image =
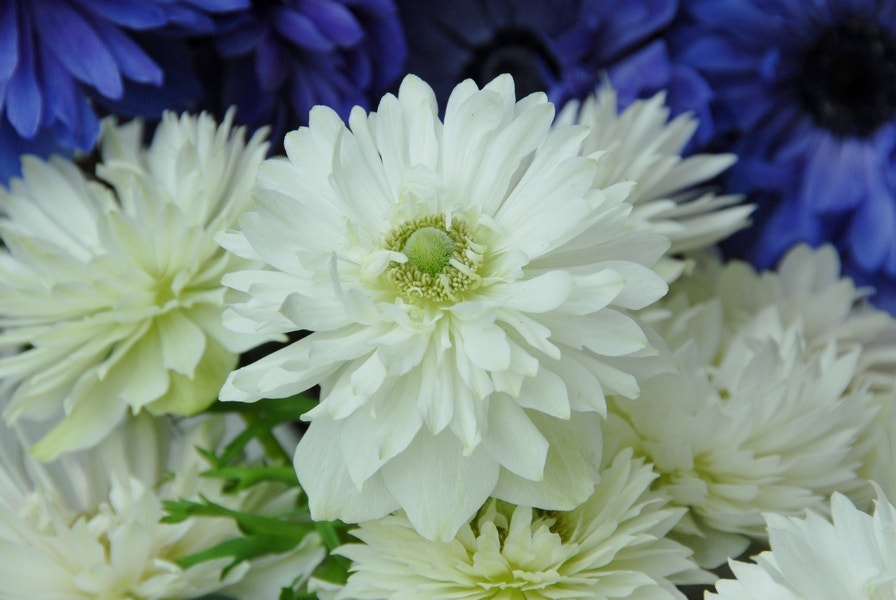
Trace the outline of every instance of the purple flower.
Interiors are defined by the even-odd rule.
[[[728,183],[734,191],[749,191],[760,205],[757,226],[739,237],[731,252],[748,256],[761,267],[770,266],[793,244],[802,240],[815,245],[830,241],[840,249],[845,270],[861,282],[877,286],[879,293],[874,299],[881,304],[896,305],[896,298],[886,299],[896,285],[896,3],[875,0],[685,0],[686,22],[674,35],[675,56],[701,74],[716,93],[712,108],[721,136],[718,144],[732,144],[741,157]]]
[[[409,43],[408,70],[428,81],[443,101],[459,81],[470,77],[482,85],[504,71],[513,74],[519,97],[535,91],[546,91],[550,100],[559,104],[574,98],[581,98],[594,91],[606,74],[616,90],[621,107],[640,97],[648,97],[665,88],[674,114],[687,110],[704,113],[709,99],[707,86],[691,69],[671,63],[662,35],[676,16],[678,2],[673,0],[516,0],[429,2],[414,0],[398,0]],[[712,130],[708,121],[699,134],[705,137]]]
[[[127,107],[131,98],[145,106],[148,101],[138,93],[129,93],[130,89],[158,88],[165,83],[165,69],[146,48],[135,40],[134,32],[173,30],[183,33],[208,31],[214,25],[206,11],[233,10],[245,5],[246,0],[0,0],[0,147],[0,182],[19,172],[19,155],[28,151],[44,155],[52,151],[91,150],[98,134],[97,106],[106,103]]]
[[[401,72],[406,53],[403,32],[392,0],[282,0],[275,2],[258,1],[248,10],[233,16],[221,25],[222,33],[217,39],[217,48],[224,61],[219,104],[220,111],[234,104],[238,107],[237,120],[252,126],[273,125],[273,139],[280,139],[284,131],[305,123],[311,107],[318,104],[328,105],[345,118],[354,105],[367,106],[387,89]]]

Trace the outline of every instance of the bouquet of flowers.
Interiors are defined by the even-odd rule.
[[[870,0],[574,0],[417,2],[413,0],[0,0],[0,598],[55,600],[255,600],[679,598],[844,600],[896,598],[896,155],[896,6]]]

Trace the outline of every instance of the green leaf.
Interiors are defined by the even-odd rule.
[[[260,465],[256,466],[223,466],[204,472],[203,476],[228,480],[224,490],[228,493],[238,492],[264,482],[277,482],[292,487],[298,487],[298,481],[294,468],[290,466],[269,466]]]
[[[313,575],[315,578],[337,584],[345,584],[348,578],[351,561],[343,556],[330,554],[314,570]]]
[[[322,521],[320,522],[315,522],[315,527],[325,547],[330,551],[341,545],[344,541],[340,535],[340,528],[343,532],[348,529],[345,525],[337,521]]]
[[[221,542],[203,551],[182,557],[174,561],[182,568],[187,569],[199,563],[222,558],[232,558],[231,562],[222,570],[222,579],[234,567],[243,561],[267,554],[287,552],[296,546],[297,542],[281,538],[262,537],[234,538]]]

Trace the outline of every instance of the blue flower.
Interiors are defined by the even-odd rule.
[[[281,139],[284,131],[306,123],[311,107],[318,104],[328,105],[346,119],[352,107],[358,105],[366,107],[386,90],[401,72],[406,54],[404,38],[396,10],[391,0],[282,0],[275,2],[258,1],[248,10],[232,16],[221,25],[221,33],[217,39],[217,49],[224,61],[218,110],[223,110],[232,105],[238,106],[237,120],[254,127],[273,125],[273,140]]]
[[[662,35],[676,17],[677,0],[516,0],[429,2],[414,0],[398,0],[409,44],[408,70],[428,81],[442,101],[459,81],[469,77],[482,85],[504,71],[513,74],[519,97],[535,91],[546,91],[550,100],[558,104],[588,95],[608,76],[623,108],[637,98],[650,97],[664,88],[674,115],[687,110],[696,111],[704,124],[700,134],[705,138],[711,130],[706,110],[709,98],[708,87],[692,70],[672,63]]]
[[[724,134],[719,143],[733,143],[741,158],[728,183],[733,190],[751,192],[760,206],[757,226],[740,237],[730,251],[749,257],[762,268],[771,265],[793,244],[802,240],[814,245],[829,241],[839,247],[845,270],[858,280],[878,287],[877,303],[896,307],[896,298],[887,298],[896,288],[896,3],[874,0],[686,0],[684,7],[686,22],[674,36],[675,56],[704,76],[716,95],[712,107],[718,130]]]
[[[0,183],[19,172],[19,155],[23,153],[47,154],[52,151],[70,152],[92,148],[99,132],[97,108],[105,103],[126,107],[131,99],[144,108],[148,100],[139,92],[146,88],[159,88],[165,81],[165,68],[133,36],[134,32],[170,30],[185,33],[210,31],[214,24],[207,11],[227,11],[243,7],[247,0],[1,0],[0,5],[0,162]]]

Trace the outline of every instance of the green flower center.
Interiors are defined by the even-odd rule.
[[[386,248],[404,254],[407,258],[406,262],[392,262],[386,272],[387,276],[402,297],[411,302],[417,303],[426,301],[440,303],[457,301],[465,291],[478,287],[481,280],[478,271],[482,264],[485,247],[474,240],[467,223],[463,219],[455,218],[450,219],[443,215],[429,215],[404,222],[389,233],[385,242]]]
[[[409,262],[421,272],[431,275],[435,275],[443,271],[449,264],[454,252],[454,243],[450,236],[444,231],[435,227],[422,227],[411,234],[406,241],[402,250],[407,257]]]

